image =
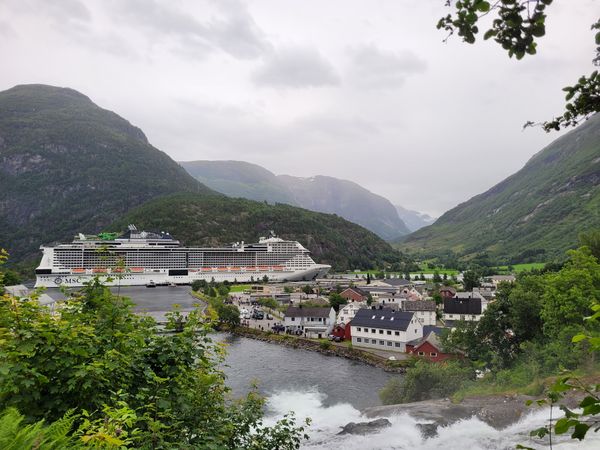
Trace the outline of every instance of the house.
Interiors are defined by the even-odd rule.
[[[400,352],[405,352],[406,348],[406,343],[423,337],[423,325],[415,316],[413,312],[407,312],[395,311],[391,309],[361,309],[356,314],[351,323],[351,333],[353,346]]]
[[[340,293],[340,297],[341,296],[349,302],[362,302],[366,301],[368,297],[368,293],[362,289],[358,287],[349,287]]]
[[[496,287],[502,282],[514,283],[516,281],[516,277],[513,275],[494,275],[487,278],[489,278],[489,279]]]
[[[479,321],[487,306],[487,302],[483,296],[477,292],[459,292],[452,298],[444,298],[444,310],[443,317],[444,321],[453,321],[457,320],[470,321]]]
[[[345,323],[347,324],[339,324],[335,325],[332,332],[333,336],[335,336],[341,338],[342,340],[351,341],[351,327],[350,323]]]
[[[452,298],[456,295],[456,291],[453,287],[445,286],[441,286],[439,290],[440,296],[444,299],[448,298]]]
[[[301,305],[298,307],[288,307],[284,315],[284,325],[287,332],[298,334],[303,334],[307,337],[316,338],[323,338],[330,334],[334,325],[336,317],[334,309],[330,307],[304,307]]]
[[[402,278],[385,278],[387,279],[377,280],[377,284],[379,285],[393,287],[397,289],[399,289],[412,286],[412,282]]]
[[[417,318],[421,321],[424,326],[436,326],[436,306],[435,301],[427,300],[416,300],[414,301],[406,301],[402,303],[402,310],[408,312],[413,312]]]
[[[438,336],[433,330],[424,337],[406,344],[406,352],[413,355],[426,358],[434,362],[440,362],[451,358],[455,358],[457,355],[443,352]]]
[[[336,320],[336,324],[346,324],[350,322],[354,317],[357,311],[363,308],[367,308],[366,302],[353,302],[345,305],[340,309]]]

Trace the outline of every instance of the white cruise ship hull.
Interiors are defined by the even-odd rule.
[[[307,281],[325,276],[329,270],[331,266],[318,264],[304,270],[274,271],[258,271],[254,272],[205,270],[201,271],[189,271],[187,275],[169,275],[168,270],[161,270],[147,271],[143,273],[133,273],[126,270],[122,273],[81,273],[61,273],[37,275],[35,287],[57,288],[62,286],[67,287],[81,287],[93,280],[95,277],[99,277],[102,282],[108,286],[145,286],[151,284],[159,285],[178,284],[190,284],[197,280],[202,280],[220,282],[227,281],[231,283],[246,283],[262,281],[266,275],[270,282]]]

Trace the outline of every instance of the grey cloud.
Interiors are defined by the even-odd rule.
[[[243,59],[255,59],[271,48],[263,33],[249,13],[245,5],[236,0],[222,0],[211,3],[217,8],[218,14],[205,22],[199,20],[191,14],[180,11],[173,4],[166,1],[152,0],[130,0],[126,2],[117,1],[113,3],[118,9],[121,14],[121,20],[128,25],[136,24],[142,27],[147,31],[147,35],[154,39],[162,38],[168,36],[176,39],[183,48],[181,52],[191,55],[195,54],[200,57],[213,50],[218,49],[236,58]]]
[[[407,77],[411,75],[425,72],[427,69],[427,62],[412,52],[407,50],[396,52],[384,51],[372,45],[356,48],[351,50],[351,58],[350,77],[354,83],[359,85],[364,88],[377,89],[384,89],[397,88],[403,85]]]
[[[23,14],[27,14],[44,15],[56,22],[62,23],[71,22],[89,22],[92,16],[87,7],[79,0],[64,0],[58,1],[36,0],[8,0],[6,4],[15,12]]]
[[[273,52],[253,75],[254,84],[265,86],[289,88],[297,88],[331,86],[340,84],[340,79],[331,63],[324,58],[316,49],[305,47],[290,47]]]

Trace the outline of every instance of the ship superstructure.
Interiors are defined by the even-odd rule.
[[[36,272],[36,287],[81,286],[98,275],[109,285],[127,286],[157,284],[187,284],[196,280],[240,282],[260,281],[266,276],[271,281],[291,281],[308,280],[324,276],[330,269],[329,265],[316,264],[310,256],[310,252],[297,241],[287,241],[272,235],[266,238],[260,238],[258,243],[250,244],[239,242],[228,247],[214,248],[182,247],[179,241],[166,232],[159,233],[140,231],[133,225],[129,225],[128,230],[120,236],[114,233],[102,233],[92,236],[80,234],[71,243],[52,246],[41,246],[44,255]]]

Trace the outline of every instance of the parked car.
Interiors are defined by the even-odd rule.
[[[276,324],[271,327],[272,330],[276,332],[281,332],[285,331],[285,326],[280,324]]]
[[[267,314],[266,317],[267,320],[273,320],[273,316],[271,314]]]
[[[252,318],[257,320],[261,320],[264,319],[264,312],[260,311],[254,311],[252,315]]]

